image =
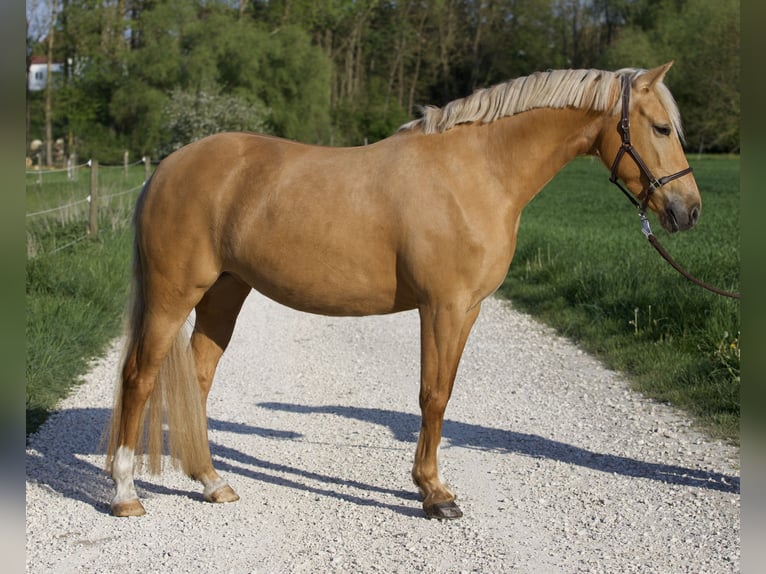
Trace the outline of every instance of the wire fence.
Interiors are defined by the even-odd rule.
[[[99,224],[105,224],[114,229],[124,226],[131,218],[135,199],[151,174],[151,161],[148,156],[130,163],[126,160],[122,165],[100,165],[95,159],[79,164],[71,160],[65,169],[34,169],[26,171],[27,178],[27,257],[33,258],[43,254],[52,255],[99,236]],[[143,177],[135,168],[144,163]],[[88,179],[80,178],[80,173],[86,171],[90,174]]]

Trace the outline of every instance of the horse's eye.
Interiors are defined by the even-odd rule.
[[[668,137],[671,133],[671,128],[668,126],[660,125],[656,125],[652,127],[656,133],[661,136]]]

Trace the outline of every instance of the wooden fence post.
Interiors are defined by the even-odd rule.
[[[90,194],[89,199],[90,204],[89,208],[89,219],[88,236],[91,238],[96,238],[98,234],[98,160],[91,160]]]
[[[129,153],[129,151],[125,149],[123,159],[124,157],[124,176],[127,177],[128,175]]]
[[[69,157],[67,163],[67,176],[70,181],[77,181],[77,156],[76,152],[72,152]]]
[[[151,160],[150,156],[146,155],[143,159],[145,166],[145,180],[143,181],[148,181],[150,177],[151,173]]]

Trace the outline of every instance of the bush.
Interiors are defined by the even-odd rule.
[[[245,131],[266,132],[270,111],[260,102],[253,103],[235,95],[222,93],[219,87],[212,86],[206,90],[192,91],[175,88],[172,92],[163,112],[162,130],[165,135],[159,153],[164,156],[190,143],[206,136],[225,131]]]

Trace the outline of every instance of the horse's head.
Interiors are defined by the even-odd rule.
[[[612,171],[611,180],[623,189],[642,211],[648,207],[657,214],[662,225],[669,232],[690,229],[698,220],[701,204],[699,192],[681,144],[682,133],[678,110],[669,91],[662,81],[672,62],[654,69],[640,72],[617,72],[621,82],[621,95],[602,132],[597,152],[602,160]],[[618,179],[624,182],[627,190],[620,185]]]

